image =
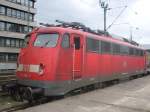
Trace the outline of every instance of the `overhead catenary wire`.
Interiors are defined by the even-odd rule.
[[[107,30],[111,28],[113,26],[111,25],[115,25],[114,24],[122,14],[125,10],[127,7],[128,6],[124,6],[124,7],[119,14],[114,20],[112,23],[112,24],[109,25],[107,29]]]

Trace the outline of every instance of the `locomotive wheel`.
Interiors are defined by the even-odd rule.
[[[15,91],[13,89],[9,89],[8,92],[10,96],[14,99],[14,97]]]
[[[9,91],[9,93],[13,100],[17,101],[16,94],[16,93],[15,89],[11,88]]]
[[[34,100],[33,97],[32,93],[31,88],[27,87],[28,88],[24,88],[22,92],[22,97],[23,99],[28,101],[29,103],[33,103]]]
[[[23,100],[21,95],[19,91],[20,90],[16,90],[15,92],[14,99],[15,101],[22,102]]]
[[[20,93],[18,89],[11,88],[9,91],[9,93],[14,100],[19,102],[23,101]]]

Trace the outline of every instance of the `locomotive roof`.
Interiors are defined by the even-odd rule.
[[[98,35],[91,33],[80,30],[67,27],[68,28],[60,27],[41,27],[37,28],[31,32],[34,33],[32,32],[42,33],[47,32],[45,33],[52,32],[56,32],[60,33],[60,32],[64,33],[65,32],[72,33],[76,33],[82,35],[84,35],[86,38],[89,37],[102,40],[105,41],[112,42],[117,44],[124,45],[140,49],[141,49],[145,50],[144,49],[138,46],[132,44],[128,42],[123,41],[112,37],[111,35],[107,35],[107,36],[103,34],[104,35]]]

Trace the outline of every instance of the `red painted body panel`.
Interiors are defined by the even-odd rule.
[[[124,45],[131,46],[136,48],[140,48],[139,47],[131,45],[128,43],[123,42],[112,38],[108,38],[101,36],[94,35],[77,30],[75,30],[67,28],[59,28],[55,27],[53,28],[41,28],[37,31],[33,31],[31,34],[32,34],[30,38],[29,45],[27,48],[23,48],[20,53],[18,61],[19,64],[30,65],[36,65],[43,64],[45,68],[44,69],[44,74],[40,76],[38,73],[26,72],[23,71],[17,72],[17,77],[21,79],[40,80],[54,81],[59,80],[71,80],[81,78],[83,78],[101,76],[111,76],[116,74],[131,73],[132,73],[138,70],[145,70],[146,65],[145,60],[145,56],[130,56],[120,55],[104,54],[98,53],[86,52],[86,47],[85,43],[86,35],[91,35],[95,38],[100,40],[104,40],[117,43]],[[35,40],[37,34],[40,33],[48,33],[51,32],[58,32],[60,35],[58,42],[56,47],[52,48],[47,48],[33,47],[33,43]],[[60,37],[66,32],[72,34],[71,37],[71,42],[70,44],[71,48],[65,49],[61,48],[61,42],[62,38]],[[72,46],[73,39],[74,34],[79,35],[80,35],[81,41],[81,49],[75,52]]]
[[[59,80],[67,80],[72,79],[72,75],[73,61],[72,62],[73,58],[73,55],[72,57],[73,52],[72,49],[67,49],[63,50],[63,48],[60,48],[58,61],[57,65],[56,74],[56,79]]]
[[[22,59],[23,60],[20,60],[21,63],[27,65],[32,65],[30,64],[36,65],[43,64],[45,67],[44,71],[44,75],[40,76],[40,77],[35,73],[24,72],[19,74],[18,72],[18,76],[22,77],[23,78],[28,78],[32,80],[54,80],[55,78],[56,77],[52,74],[55,74],[56,66],[56,61],[53,59],[57,59],[58,54],[56,53],[58,53],[56,49],[55,48],[53,49],[44,49],[30,48],[30,52],[29,50],[24,50],[25,53]]]

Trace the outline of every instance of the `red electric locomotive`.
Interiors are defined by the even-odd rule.
[[[63,95],[73,90],[89,85],[101,82],[112,80],[116,80],[124,77],[128,77],[140,74],[144,74],[146,70],[146,62],[145,51],[139,47],[128,42],[125,42],[118,39],[113,38],[107,34],[105,36],[103,32],[96,32],[90,29],[79,23],[74,22],[72,23],[68,23],[60,22],[63,24],[54,26],[52,25],[46,25],[49,27],[41,27],[37,28],[25,37],[25,46],[21,50],[18,60],[17,79],[17,89],[11,89],[16,91],[15,94],[20,94],[24,98],[31,101],[33,94],[39,94],[42,96],[56,96]]]

